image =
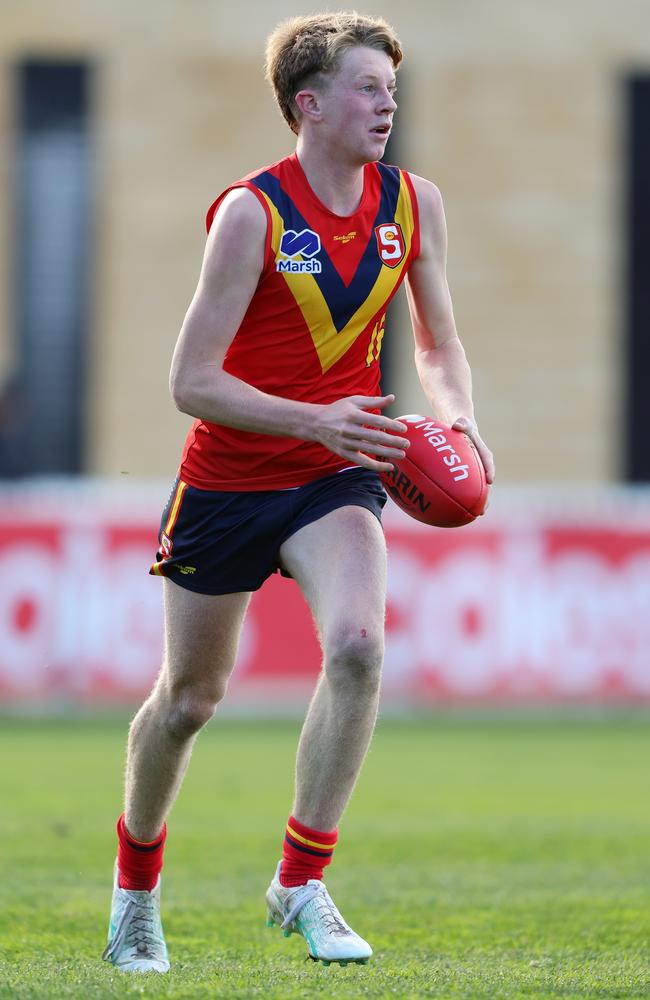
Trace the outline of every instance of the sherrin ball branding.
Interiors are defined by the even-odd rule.
[[[408,427],[405,436],[410,440],[410,446],[404,459],[396,462],[391,472],[381,474],[386,491],[402,510],[421,522],[438,527],[457,527],[470,523],[485,510],[489,489],[482,464],[473,443],[464,433],[455,430],[432,417],[418,414],[410,414],[397,418]]]

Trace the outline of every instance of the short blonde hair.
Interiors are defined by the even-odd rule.
[[[266,50],[266,75],[273,89],[282,114],[292,130],[298,134],[300,113],[295,102],[295,95],[307,84],[325,83],[322,77],[337,71],[342,53],[355,46],[364,46],[384,51],[392,61],[395,70],[399,68],[403,55],[400,42],[391,26],[382,19],[344,11],[294,17],[281,22],[268,38]]]

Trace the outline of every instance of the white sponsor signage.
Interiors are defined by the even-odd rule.
[[[385,698],[435,704],[446,701],[493,701],[594,702],[650,700],[650,509],[631,520],[624,511],[580,518],[508,516],[508,503],[502,502],[498,517],[487,516],[468,528],[441,530],[425,528],[390,506],[386,516],[389,562],[385,681]],[[97,491],[88,495],[68,489],[63,497],[35,499],[33,487],[24,501],[15,489],[0,497],[0,703],[136,701],[147,692],[158,671],[162,650],[161,580],[148,576],[165,489],[136,495]],[[318,672],[319,651],[309,614],[293,582],[275,578],[253,599],[230,692],[242,701],[253,688],[303,696]]]

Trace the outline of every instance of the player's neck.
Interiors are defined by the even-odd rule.
[[[299,137],[296,151],[299,162],[310,186],[320,201],[335,214],[343,216],[350,216],[358,209],[363,195],[364,185],[364,165],[357,163],[347,163],[331,155],[327,156],[319,149],[301,142]]]

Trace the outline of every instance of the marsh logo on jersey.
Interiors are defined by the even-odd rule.
[[[280,272],[321,274],[322,268],[321,261],[314,259],[321,249],[321,243],[319,235],[310,229],[304,229],[301,231],[285,230],[282,235],[279,251],[286,258],[276,260],[276,270]]]
[[[404,256],[405,252],[405,242],[401,228],[398,223],[394,222],[375,227],[375,233],[377,241],[379,255],[383,263],[390,268],[394,268],[400,263]]]

